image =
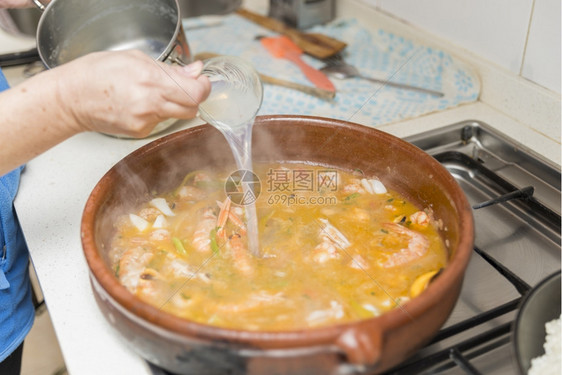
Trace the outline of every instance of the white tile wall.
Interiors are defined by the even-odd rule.
[[[526,51],[523,62],[522,73],[523,76],[548,88],[559,93],[561,92],[561,58],[561,4],[560,0],[535,0],[535,4],[529,33]]]
[[[551,90],[560,93],[560,0],[400,0],[362,0],[371,6],[377,7],[394,16],[428,31],[504,68],[515,74],[523,76]]]

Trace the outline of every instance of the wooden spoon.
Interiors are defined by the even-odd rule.
[[[306,53],[316,58],[323,59],[333,56],[345,48],[347,44],[331,37],[317,33],[305,33],[290,27],[278,20],[255,13],[242,8],[239,8],[235,13],[250,20],[255,23],[273,31],[286,35],[290,39]]]

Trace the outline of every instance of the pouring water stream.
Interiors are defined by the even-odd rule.
[[[205,63],[202,74],[206,75],[212,84],[211,92],[207,100],[199,105],[201,118],[219,130],[225,137],[232,151],[239,170],[252,171],[252,130],[256,114],[261,106],[263,95],[263,88],[258,74],[252,65],[240,58],[231,56],[222,56],[209,59]],[[255,256],[260,256],[257,220],[256,204],[252,201],[245,205],[249,251]],[[253,185],[242,183],[244,197],[254,196]]]

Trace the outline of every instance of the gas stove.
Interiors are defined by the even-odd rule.
[[[466,121],[406,138],[410,142],[432,155],[448,169],[463,189],[472,206],[523,188],[532,187],[532,196],[474,210],[475,234],[474,253],[467,269],[460,297],[449,319],[433,340],[410,359],[391,370],[386,374],[517,374],[518,370],[511,341],[513,323],[523,297],[540,281],[561,269],[561,174],[559,168],[484,123],[476,121]],[[165,375],[169,373],[151,365],[151,371],[156,375]]]
[[[442,163],[457,180],[472,205],[527,187],[534,187],[534,192],[531,198],[512,201],[474,210],[475,235],[474,252],[467,270],[459,300],[449,319],[431,343],[406,362],[387,373],[394,374],[426,373],[439,374],[517,374],[518,370],[511,342],[513,322],[522,299],[534,285],[561,268],[560,169],[541,158],[531,151],[483,123],[476,121],[467,121],[404,139],[429,153]]]

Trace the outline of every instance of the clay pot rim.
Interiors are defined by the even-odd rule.
[[[452,190],[451,199],[457,202],[459,222],[459,241],[454,257],[436,280],[419,296],[407,302],[400,307],[379,316],[359,321],[323,327],[288,331],[252,331],[222,328],[190,321],[160,310],[140,300],[122,286],[99,254],[94,238],[95,218],[98,203],[110,186],[102,186],[102,182],[110,180],[114,172],[115,165],[103,176],[93,190],[87,201],[82,218],[81,227],[82,248],[92,277],[108,293],[115,302],[130,313],[149,323],[176,335],[212,341],[219,341],[264,349],[272,349],[319,346],[335,344],[339,337],[350,329],[373,331],[384,334],[385,330],[402,325],[408,320],[415,319],[436,304],[447,291],[447,285],[455,279],[463,276],[471,255],[474,235],[472,211],[464,193],[451,174],[435,159],[415,146],[389,134],[376,129],[346,121],[312,116],[290,115],[257,116],[256,124],[266,124],[270,122],[304,122],[308,125],[331,127],[342,127],[399,143],[401,148],[414,154],[425,163],[431,163],[435,173],[445,180]],[[158,139],[134,151],[119,161],[116,165],[126,160],[136,159],[175,140],[204,130],[210,126],[205,124],[176,132]]]

